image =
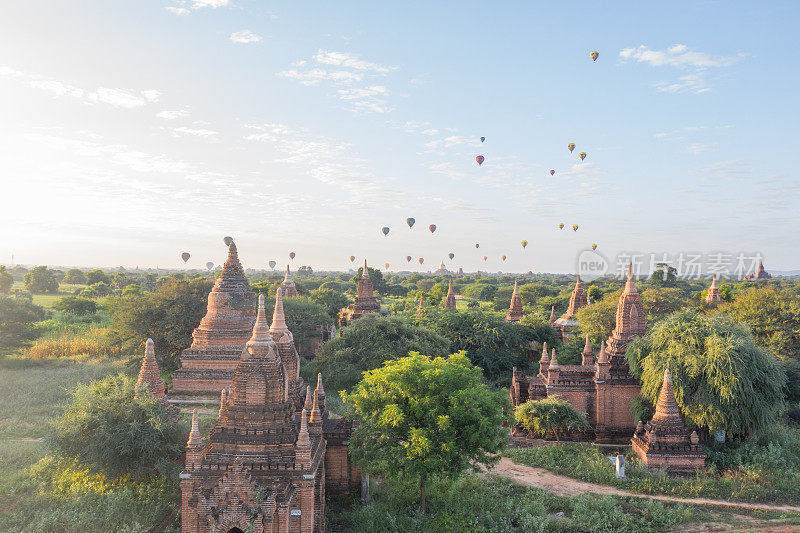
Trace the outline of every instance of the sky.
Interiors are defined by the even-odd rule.
[[[184,250],[191,254],[187,269],[225,261],[224,235],[233,236],[245,268],[266,268],[269,260],[301,266],[343,270],[367,261],[392,269],[431,270],[444,260],[450,269],[526,272],[575,272],[575,257],[593,242],[612,261],[619,253],[666,254],[696,253],[761,254],[768,270],[795,270],[800,262],[800,187],[796,157],[799,71],[796,25],[800,4],[792,1],[763,3],[716,1],[656,3],[538,2],[274,2],[239,0],[180,0],[68,2],[29,0],[4,4],[0,37],[0,262],[30,264],[179,268]]]

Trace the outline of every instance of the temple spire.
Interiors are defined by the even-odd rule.
[[[258,310],[251,337],[246,346],[246,353],[253,357],[258,357],[275,358],[275,343],[269,332],[266,319],[264,295],[259,293],[258,306]]]
[[[450,309],[456,309],[456,301],[454,293],[452,287],[452,279],[449,282],[448,292],[445,301],[445,308]]]
[[[369,277],[368,272],[367,261],[365,258],[364,262],[364,266],[362,274],[362,278],[367,278]]]
[[[145,351],[145,355],[141,366],[136,385],[135,398],[138,397],[139,391],[146,387],[149,390],[151,395],[158,398],[165,398],[166,386],[164,382],[161,378],[160,371],[154,353],[154,344],[152,339],[148,338],[146,342]]]
[[[582,366],[588,366],[593,364],[594,358],[589,337],[587,333],[586,335],[585,344],[584,348],[582,352]]]
[[[313,408],[313,399],[311,390],[310,386],[307,386],[307,388],[304,407],[304,411],[307,411],[309,414]]]
[[[272,321],[268,332],[275,338],[277,334],[284,334],[290,332],[285,320],[282,291],[278,290],[276,292],[275,304]]]
[[[607,363],[608,361],[608,356],[606,350],[605,341],[601,341],[601,345],[600,350],[598,354],[597,361],[599,363]]]
[[[223,418],[227,409],[227,389],[223,388],[221,391],[220,404],[220,410],[219,408],[218,418]]]
[[[626,284],[624,289],[624,293],[637,293],[637,288],[636,290],[635,282],[632,271],[632,262],[629,262]]]
[[[187,445],[189,447],[197,447],[202,445],[202,438],[199,430],[199,426],[197,414],[197,409],[195,408],[192,415],[191,428]]]
[[[505,318],[506,322],[516,322],[522,319],[524,315],[524,312],[521,299],[519,292],[517,280],[515,280],[514,288],[512,293],[510,305]]]
[[[326,394],[323,385],[322,373],[318,373],[318,377],[317,384],[315,391],[315,397],[319,399],[319,408],[322,413],[326,408]]]
[[[673,391],[671,375],[668,368],[664,371],[664,377],[662,386],[651,423],[662,423],[666,421],[673,421],[680,420],[680,410]]]
[[[425,306],[423,297],[420,295],[417,308],[416,315],[418,317],[422,315]]]
[[[550,362],[550,368],[559,366],[557,359],[556,351],[555,348],[552,348]]]
[[[548,321],[552,324],[555,323],[556,319],[555,315],[554,306],[551,306],[551,311],[550,316]]]

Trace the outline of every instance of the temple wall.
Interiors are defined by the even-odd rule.
[[[361,477],[361,471],[352,462],[348,453],[348,449],[346,444],[329,444],[326,451],[325,468],[325,483],[327,494],[348,494],[352,492],[358,492],[360,489]]]
[[[621,435],[627,439],[634,432],[636,424],[633,420],[630,411],[631,401],[640,393],[640,385],[636,383],[624,383],[596,382],[596,432],[598,440],[608,440]]]

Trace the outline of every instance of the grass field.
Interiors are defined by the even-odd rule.
[[[87,286],[85,285],[61,284],[57,293],[47,294],[33,294],[33,303],[46,308],[52,308],[56,301],[65,296],[74,295],[76,289],[83,288]],[[12,289],[26,290],[22,282],[15,282],[12,287]]]

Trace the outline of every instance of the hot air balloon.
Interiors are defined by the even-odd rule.
[[[596,243],[592,243],[591,246],[590,246],[593,251],[596,250],[597,246],[597,244]]]
[[[563,230],[563,229],[565,225],[564,223],[559,223],[558,225],[559,229]]]
[[[390,232],[390,228],[388,227],[383,227],[381,230],[385,237]]]
[[[555,170],[551,169],[550,171],[550,175],[553,176],[555,174]]]
[[[487,256],[483,256],[483,260],[485,261],[489,258]]]
[[[410,262],[412,258],[413,257],[409,255],[409,256],[406,257],[408,263],[409,262]]]
[[[296,252],[291,252],[290,251],[289,256],[292,261],[294,259],[296,254],[294,253]]]
[[[455,254],[451,252],[451,253],[448,254],[449,259],[451,260],[453,259]]]
[[[484,156],[480,155],[479,154],[476,158],[477,163],[478,161],[479,167],[483,163],[485,159]]]
[[[579,155],[580,159],[583,161],[586,157],[587,156],[586,152],[581,152]]]
[[[502,261],[504,261],[508,258],[504,255],[502,255],[501,258]]]
[[[575,143],[569,143],[567,146],[570,152],[572,153],[572,152],[575,148]]]
[[[572,227],[573,231],[577,231],[579,227],[579,225],[575,224],[573,224]]]
[[[478,244],[480,243],[475,243],[475,248],[478,249],[480,245]]]
[[[481,142],[483,143],[485,141],[485,137],[480,137]]]
[[[276,265],[277,264],[276,261],[272,260],[268,263],[271,269],[275,269],[274,268]]]
[[[522,240],[521,243],[522,247],[525,248],[527,247],[528,243],[528,241],[526,240]]]
[[[409,228],[412,228],[415,223],[415,218],[410,217],[406,219],[407,225],[408,223]]]
[[[208,270],[212,270],[214,266],[214,263],[212,262],[208,262],[207,261],[206,266]]]
[[[390,265],[388,262],[384,264],[386,270],[388,270]]]
[[[424,260],[425,259],[420,257],[418,260],[419,264],[423,264]]]
[[[437,227],[435,224],[431,224],[430,226],[429,224],[429,231],[432,233],[434,233]]]
[[[233,241],[232,237],[228,236],[227,236],[223,239],[226,246],[230,246],[230,245]]]
[[[184,252],[181,254],[181,258],[184,262],[185,263],[189,260],[190,256],[190,253],[186,252]]]
[[[593,61],[596,61],[599,56],[599,54],[597,51],[593,51],[590,53],[590,57],[591,57]]]
[[[354,262],[355,258],[354,254],[353,256],[352,254],[349,258],[351,262]]]

